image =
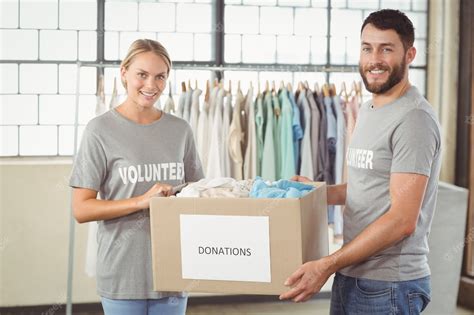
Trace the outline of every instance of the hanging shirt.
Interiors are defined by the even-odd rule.
[[[193,132],[196,142],[197,144],[197,131],[198,127],[199,111],[199,98],[202,92],[201,90],[197,88],[193,92],[190,113],[189,123]]]
[[[328,158],[327,162],[325,166],[325,180],[327,184],[334,184],[334,168],[336,152],[337,123],[336,117],[333,108],[333,101],[331,97],[327,96],[323,98],[326,110],[327,120],[327,138],[328,154]]]
[[[342,110],[341,100],[339,96],[334,96],[333,99],[336,116],[337,131],[336,150],[336,155],[334,167],[335,180],[334,184],[339,184],[343,183],[343,171],[344,167],[345,147],[345,143],[346,125],[343,111]],[[334,208],[334,235],[343,235],[343,227],[342,206],[336,205]]]
[[[194,90],[190,88],[189,88],[187,92],[186,91],[186,96],[183,113],[183,119],[189,123],[190,121],[191,107],[193,99]]]
[[[301,108],[303,108],[304,124],[304,133],[302,141],[301,150],[301,160],[300,175],[310,178],[312,178],[313,174],[312,154],[311,145],[311,109],[307,99],[305,91],[301,91],[298,96],[297,103],[301,104]]]
[[[198,121],[197,136],[197,150],[202,163],[203,169],[204,174],[206,174],[208,158],[209,150],[209,146],[210,140],[208,123],[209,125],[208,115],[209,105],[207,101],[204,101],[203,106],[200,112]]]
[[[274,115],[273,120],[273,128],[274,146],[275,166],[276,168],[275,173],[276,179],[281,179],[280,169],[281,171],[281,165],[282,161],[281,160],[280,125],[280,121],[281,107],[279,102],[278,95],[274,92],[272,92],[273,114]]]
[[[104,82],[104,79],[102,74],[99,79],[99,83],[96,98],[96,104],[95,115],[98,116],[104,114],[107,110],[107,108],[105,102]]]
[[[308,89],[306,92],[307,99],[311,109],[311,150],[312,154],[313,174],[314,175],[310,177],[313,181],[318,175],[318,167],[319,145],[319,138],[320,118],[321,116],[312,91]]]
[[[279,93],[279,98],[281,106],[280,123],[280,156],[281,160],[280,167],[280,178],[285,179],[289,179],[296,174],[295,163],[294,158],[293,125],[293,114],[292,105],[288,96],[287,88],[283,88]]]
[[[169,95],[165,103],[163,110],[165,113],[174,114],[175,108],[175,106],[173,98],[170,96]]]
[[[256,109],[255,120],[256,127],[257,147],[257,176],[262,176],[262,160],[263,156],[264,138],[264,118],[263,101],[263,97],[261,93],[257,97],[255,104]]]
[[[257,150],[256,137],[255,114],[255,108],[253,102],[253,89],[254,88],[250,87],[247,93],[245,100],[245,106],[247,109],[247,146],[245,151],[244,164],[244,179],[254,179],[257,175]]]
[[[229,143],[228,139],[230,131],[230,122],[232,110],[232,94],[229,92],[227,92],[225,101],[223,109],[222,134],[221,136],[222,138],[223,149],[222,150],[222,159],[223,177],[231,177],[231,163],[229,151]]]
[[[266,118],[265,122],[264,143],[263,153],[262,160],[262,177],[263,179],[272,181],[276,180],[276,169],[275,152],[274,139],[273,126],[274,114],[272,102],[272,97],[271,92],[267,91],[265,94],[264,99],[265,116]]]
[[[176,113],[176,116],[180,117],[178,118],[183,118],[184,110],[187,94],[187,92],[185,91],[181,93],[178,102],[178,109]]]
[[[323,99],[322,93],[318,93],[314,92],[313,95],[321,115],[319,132],[318,159],[318,172],[317,176],[314,180],[321,181],[325,181],[326,177],[326,161],[328,160],[327,139],[327,119],[326,110]]]
[[[291,91],[288,91],[288,95],[292,106],[293,114],[292,120],[293,138],[294,155],[295,169],[295,174],[299,173],[298,172],[298,162],[300,154],[300,143],[303,136],[303,130],[301,126],[300,119],[300,111],[296,103],[294,95]]]
[[[242,132],[240,114],[241,116],[241,107],[244,101],[244,97],[241,91],[237,90],[236,100],[233,111],[231,124],[229,132],[228,142],[229,148],[229,152],[231,159],[231,171],[232,177],[238,180],[243,180],[243,159],[241,145],[243,135]]]
[[[223,177],[223,144],[224,140],[221,134],[222,130],[222,112],[224,93],[224,89],[219,89],[217,94],[215,107],[214,118],[212,124],[212,133],[210,139],[210,145],[207,168],[206,173],[206,178],[212,178]]]
[[[116,84],[116,78],[114,77],[113,89],[110,102],[109,105],[109,109],[110,109],[114,108],[119,105],[119,101],[118,92]]]

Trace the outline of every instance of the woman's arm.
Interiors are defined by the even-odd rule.
[[[72,203],[74,216],[78,223],[83,223],[93,221],[113,219],[127,215],[149,207],[150,199],[160,194],[166,196],[171,192],[172,186],[164,184],[157,183],[143,195],[121,200],[101,200],[97,199],[97,191],[84,188],[73,188],[73,192]]]

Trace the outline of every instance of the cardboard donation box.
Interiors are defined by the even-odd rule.
[[[301,198],[273,199],[239,198],[197,198],[157,197],[152,199],[150,209],[154,291],[176,291],[222,293],[279,295],[289,289],[282,284],[302,263],[328,255],[328,233],[326,187],[325,183],[314,183],[315,189]]]

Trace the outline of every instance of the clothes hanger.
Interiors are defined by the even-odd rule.
[[[291,83],[287,83],[287,90],[290,92],[294,91],[293,90]]]
[[[347,103],[349,101],[349,97],[347,91],[345,82],[342,82],[341,86],[341,90],[339,94],[342,98],[343,97],[345,102]]]
[[[325,83],[322,88],[323,92],[323,96],[325,97],[329,97],[330,96],[329,87],[327,83]]]
[[[182,82],[181,83],[182,92],[186,92],[186,84],[184,81]]]

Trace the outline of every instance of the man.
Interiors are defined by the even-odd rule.
[[[428,238],[437,196],[437,186],[440,168],[440,127],[431,106],[408,80],[408,66],[415,58],[416,50],[413,46],[414,30],[412,23],[402,12],[395,10],[382,10],[370,14],[362,25],[359,70],[367,90],[372,93],[373,99],[362,105],[347,154],[348,180],[345,184],[327,187],[328,204],[345,205],[344,218],[344,247],[329,256],[303,264],[284,284],[291,287],[280,299],[291,299],[296,302],[308,300],[312,295],[318,292],[330,276],[335,273],[331,302],[331,314],[419,314],[430,302],[430,270],[427,262]],[[304,181],[309,180],[298,176],[295,180]]]

